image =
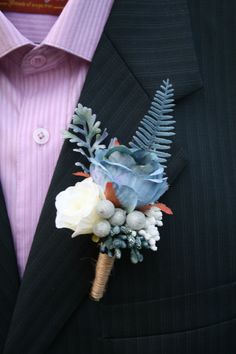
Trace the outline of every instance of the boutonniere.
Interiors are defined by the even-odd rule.
[[[107,146],[104,142],[108,135],[106,129],[101,130],[100,123],[91,109],[78,104],[74,114],[70,130],[64,132],[64,138],[77,145],[74,151],[83,155],[89,162],[89,168],[80,162],[76,163],[80,170],[74,174],[85,178],[81,181],[61,192],[57,195],[55,204],[57,209],[56,222],[56,228],[68,228],[74,231],[72,237],[83,235],[90,235],[100,250],[96,265],[95,276],[90,293],[90,298],[99,301],[103,296],[115,259],[121,259],[123,250],[128,249],[130,254],[130,259],[133,264],[143,261],[142,249],[157,250],[156,243],[160,240],[159,229],[163,224],[163,213],[172,214],[171,209],[159,202],[159,198],[166,192],[169,187],[165,170],[167,158],[171,155],[166,151],[170,148],[175,122],[171,114],[174,104],[172,85],[167,78],[156,92],[148,113],[142,119],[136,132],[128,146],[120,144],[117,138],[112,138]]]

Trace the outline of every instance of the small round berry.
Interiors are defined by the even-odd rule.
[[[123,209],[119,208],[116,208],[115,211],[114,215],[109,219],[109,223],[110,221],[111,225],[116,226],[121,226],[125,223],[126,217],[126,213]]]
[[[151,238],[149,241],[149,243],[151,246],[155,246],[156,242],[155,239]]]
[[[150,225],[155,225],[156,223],[156,219],[153,217],[146,217],[146,227],[148,227]]]
[[[154,217],[156,221],[157,220],[162,220],[162,212],[158,207],[154,206],[152,207],[148,210],[145,213],[146,216],[150,217]]]
[[[114,228],[112,229],[114,234],[118,235],[120,232],[120,227],[116,225],[117,226],[112,227]]]
[[[109,235],[110,231],[111,231],[111,227],[110,223],[106,220],[103,220],[99,222],[95,224],[94,223],[93,230],[94,234],[99,237],[101,237],[101,238],[106,236]]]
[[[103,200],[99,201],[96,207],[96,211],[99,216],[105,219],[108,219],[112,217],[115,211],[115,208],[112,202],[108,200]]]
[[[133,230],[140,230],[145,227],[146,223],[146,218],[144,214],[142,212],[135,210],[127,215],[126,222],[128,226],[129,227]]]

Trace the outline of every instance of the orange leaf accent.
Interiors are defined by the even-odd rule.
[[[77,173],[73,173],[73,175],[78,176],[85,177],[86,178],[90,177],[90,174],[83,172],[75,172]]]
[[[172,215],[173,215],[173,213],[171,209],[164,204],[162,203],[157,203],[156,206],[160,209],[167,214]]]
[[[150,209],[151,207],[155,206],[157,207],[167,214],[172,215],[173,215],[173,214],[172,210],[163,203],[159,203],[158,201],[158,203],[151,205],[153,204],[150,204],[143,206],[140,208],[138,209],[143,212],[144,212]]]
[[[114,144],[115,146],[119,146],[120,144],[119,140],[117,139],[116,139]]]
[[[105,195],[106,199],[110,200],[116,207],[120,207],[121,205],[117,197],[116,196],[114,188],[112,182],[107,182],[105,189]]]

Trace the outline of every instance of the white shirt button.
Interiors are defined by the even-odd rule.
[[[48,130],[47,130],[44,128],[38,128],[36,129],[35,129],[33,133],[33,137],[34,141],[38,144],[46,144],[48,142],[49,138],[49,134]]]
[[[43,64],[44,66],[47,60],[45,56],[43,55],[36,55],[34,56],[30,59],[30,64],[35,68],[39,68],[43,66]]]

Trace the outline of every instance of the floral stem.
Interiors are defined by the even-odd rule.
[[[99,301],[103,296],[106,289],[106,284],[107,286],[108,279],[113,267],[115,259],[115,256],[111,257],[106,254],[107,253],[101,253],[100,251],[96,265],[95,276],[90,293],[90,298],[95,301]]]

